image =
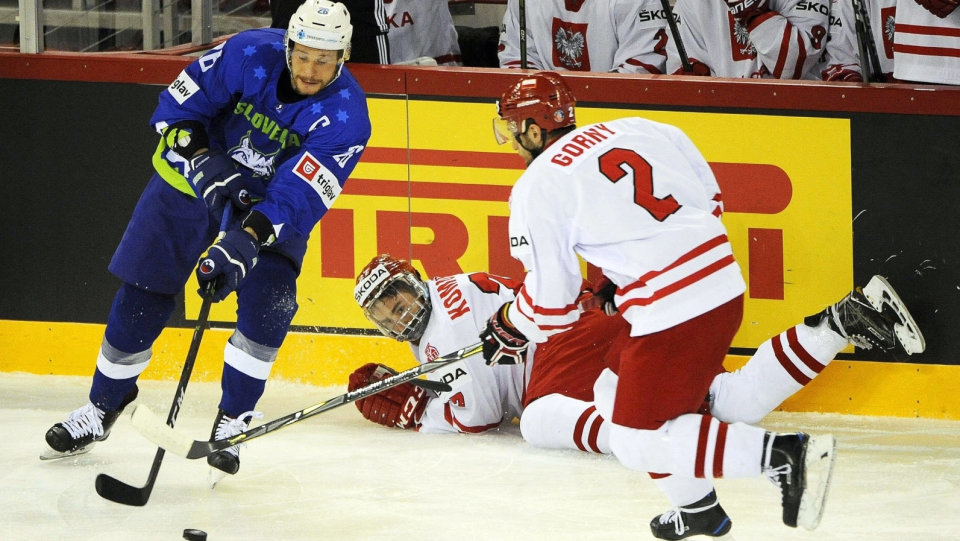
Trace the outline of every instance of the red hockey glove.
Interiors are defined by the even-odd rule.
[[[685,71],[682,65],[672,74],[677,75],[700,76],[711,76],[711,68],[703,62],[695,58],[689,58],[689,61],[691,68],[690,72]]]
[[[491,318],[480,335],[480,339],[483,344],[482,354],[488,366],[500,364],[509,365],[525,363],[529,341],[509,320],[507,316],[507,311],[511,303],[507,302]]]
[[[933,14],[940,18],[945,18],[957,8],[958,4],[958,0],[915,0],[918,4]]]
[[[371,421],[388,427],[411,428],[417,427],[428,402],[425,390],[408,383],[404,383],[385,390],[375,395],[357,401],[356,405],[363,417]],[[348,391],[353,391],[396,374],[382,364],[369,363],[354,371],[349,377]]]
[[[770,11],[770,8],[767,0],[725,0],[729,11],[736,20],[746,29],[754,18]]]

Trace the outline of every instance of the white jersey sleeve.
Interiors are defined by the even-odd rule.
[[[855,13],[852,0],[832,0],[829,39],[819,67],[822,79],[828,81],[842,80],[847,81],[864,80],[859,49],[860,47],[856,25]],[[880,71],[889,78],[893,75],[893,41],[895,25],[896,0],[863,0],[867,9],[874,45],[876,49]]]
[[[462,65],[457,33],[446,0],[393,0],[386,3],[386,12],[390,28],[388,35],[392,63],[402,63],[424,57],[434,58],[438,65],[455,66]]]
[[[821,79],[816,69],[828,36],[830,0],[769,0],[771,11],[756,18],[745,28],[731,16],[724,0],[678,0],[675,7],[679,20],[681,38],[689,57],[708,65],[711,75],[722,77],[799,79]],[[682,69],[675,44],[669,46],[667,71],[675,74]]]
[[[508,0],[501,29],[498,50],[499,63],[502,68],[521,68],[521,57],[519,23],[518,13],[519,9],[519,0]],[[534,41],[530,38],[528,29],[526,44],[527,69],[541,70],[545,69]]]
[[[665,66],[665,22],[658,0],[542,0],[535,2],[526,2],[527,58],[529,68],[542,70],[641,73],[662,73]],[[520,68],[518,0],[508,0],[500,42],[499,52],[500,66],[506,68]]]
[[[420,422],[419,431],[431,433],[482,432],[520,415],[526,374],[533,367],[524,365],[504,366],[487,366],[481,356],[475,355],[429,374],[428,379],[446,382],[453,388],[429,400]],[[474,273],[434,279],[428,283],[432,306],[431,318],[418,345],[412,345],[418,362],[428,362],[440,356],[477,343],[479,335],[486,322],[501,305],[514,299],[513,287],[519,285],[511,280],[484,273]]]
[[[706,162],[687,137],[674,127],[635,117],[582,127],[555,142],[527,168],[512,190],[510,222],[511,254],[530,269],[509,315],[518,329],[535,342],[543,342],[549,335],[568,330],[579,317],[576,301],[581,281],[579,255],[602,270],[619,287],[615,300],[636,337],[677,325],[732,300],[745,291],[745,285],[721,221],[716,217],[718,188]]]
[[[960,85],[960,9],[955,10],[942,19],[934,15],[912,0],[904,0],[897,3],[895,16],[896,26],[894,57],[894,75],[898,80],[956,85]]]

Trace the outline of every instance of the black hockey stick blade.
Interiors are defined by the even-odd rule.
[[[268,422],[227,439],[213,441],[193,440],[163,422],[148,408],[142,404],[137,406],[133,412],[132,423],[137,430],[150,441],[174,454],[190,459],[198,459],[216,452],[270,433],[318,414],[373,395],[390,388],[413,380],[418,377],[476,354],[482,352],[482,343],[478,343],[426,363],[422,364],[366,386]]]
[[[100,473],[97,477],[95,483],[96,491],[101,497],[119,504],[134,506],[145,506],[150,498],[165,451],[161,447],[157,452],[145,486],[141,487],[135,487],[108,475]]]

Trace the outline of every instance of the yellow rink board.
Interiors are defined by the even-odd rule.
[[[811,384],[784,403],[780,410],[884,416],[960,419],[960,408],[953,391],[960,386],[960,366],[920,365],[839,360],[833,362]],[[97,352],[104,332],[104,325],[0,320],[0,378],[4,372],[24,372],[33,374],[87,376],[92,375]],[[350,372],[366,362],[381,362],[399,369],[410,367],[414,361],[407,345],[378,337],[290,333],[280,352],[271,378],[322,386],[344,385]],[[178,379],[193,333],[193,329],[166,329],[154,345],[154,359],[142,377],[149,379],[174,381]],[[206,330],[192,379],[196,381],[217,381],[221,374],[223,349],[230,334],[229,330]],[[732,370],[743,365],[748,358],[740,356],[727,356],[726,367]]]

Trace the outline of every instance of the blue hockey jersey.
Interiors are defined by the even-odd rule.
[[[292,103],[281,102],[277,95],[277,81],[287,76],[283,29],[257,29],[241,32],[190,64],[160,96],[159,105],[149,122],[159,131],[180,120],[197,120],[206,127],[212,149],[221,150],[265,180],[267,188],[266,198],[254,207],[271,221],[277,236],[275,244],[296,237],[307,238],[315,225],[333,204],[358,161],[370,137],[371,127],[364,93],[346,66],[335,81],[317,94]],[[167,148],[162,139],[153,163],[160,175],[175,188],[190,195],[196,195],[192,186],[184,177],[189,167],[188,162]]]

